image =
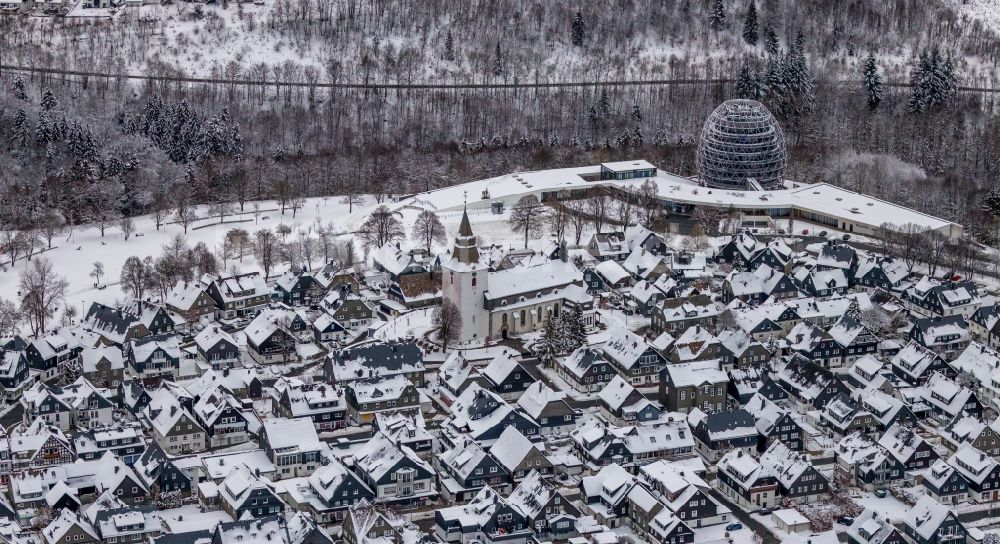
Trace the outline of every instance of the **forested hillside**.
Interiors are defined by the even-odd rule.
[[[4,221],[7,228],[65,222],[114,221],[115,217],[159,210],[168,215],[195,202],[234,205],[249,199],[272,197],[288,201],[307,195],[410,192],[517,170],[593,163],[614,158],[643,157],[672,172],[694,175],[694,143],[705,117],[723,100],[738,96],[761,98],[778,116],[786,130],[791,158],[787,178],[830,181],[955,220],[984,237],[991,235],[992,216],[981,204],[1000,173],[1000,131],[994,94],[959,89],[995,86],[1000,40],[978,20],[959,15],[955,5],[917,0],[866,2],[705,0],[588,2],[578,5],[563,1],[377,2],[304,0],[263,6],[231,3],[206,6],[183,3],[122,13],[110,21],[7,17],[0,20],[3,64],[114,73],[217,77],[228,82],[147,81],[5,70],[0,81],[0,127],[3,137]],[[437,82],[522,84],[536,82],[604,82],[556,88],[448,89],[327,88],[319,84]],[[676,78],[726,81],[627,86],[615,82]]]

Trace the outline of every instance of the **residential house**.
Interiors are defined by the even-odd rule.
[[[666,365],[661,372],[659,398],[664,410],[670,412],[688,413],[697,408],[704,412],[723,411],[727,405],[728,374],[722,369],[718,360],[707,360],[686,363]]]
[[[742,409],[706,413],[696,408],[688,416],[688,421],[693,431],[696,449],[701,456],[709,463],[717,462],[723,455],[732,450],[742,450],[749,455],[757,450],[759,438],[755,419],[750,413]]]
[[[914,544],[939,544],[964,541],[968,535],[966,528],[958,518],[955,512],[928,496],[920,498],[914,506],[903,515],[902,519],[903,531],[906,538]]]
[[[197,323],[203,318],[214,316],[216,309],[216,303],[203,284],[199,282],[181,282],[177,283],[167,296],[165,303],[166,309],[180,316],[186,323]]]
[[[416,453],[405,446],[398,446],[382,433],[377,433],[355,454],[353,468],[357,476],[374,492],[378,501],[388,503],[421,504],[434,499],[437,495],[435,480],[436,474],[429,464],[418,457]]]
[[[246,515],[258,518],[283,512],[286,506],[275,486],[268,480],[260,476],[259,469],[252,469],[244,465],[236,465],[228,474],[218,486],[219,503],[224,511],[235,519],[242,519]]]
[[[516,400],[535,380],[523,365],[515,359],[515,354],[510,351],[504,351],[493,358],[487,366],[482,369],[482,375],[487,378],[490,388],[501,395],[505,400]]]
[[[948,359],[952,359],[969,345],[970,336],[966,322],[962,315],[950,315],[917,319],[910,331],[909,335],[910,339]]]
[[[206,289],[207,293],[215,302],[217,317],[224,319],[243,318],[248,318],[253,316],[271,301],[271,294],[262,275],[257,272],[245,273],[211,278]]]
[[[417,387],[422,387],[425,382],[425,368],[423,360],[423,353],[414,341],[384,343],[378,342],[340,350],[335,350],[325,362],[323,368],[324,378],[331,383],[347,384],[352,381],[376,377],[404,376]]]
[[[924,276],[921,280],[904,291],[902,296],[902,300],[907,308],[918,314],[926,316],[947,316],[960,315],[968,317],[977,309],[980,303],[978,288],[974,282],[966,280],[942,282],[929,276]]]
[[[601,349],[605,359],[611,363],[621,376],[637,387],[649,386],[655,383],[658,379],[660,372],[666,364],[664,356],[659,352],[642,337],[635,334],[623,327],[617,327],[611,331],[608,339],[603,345]]]
[[[275,389],[278,394],[275,404],[275,413],[281,417],[296,419],[307,419],[311,420],[317,431],[329,431],[343,428],[347,426],[347,405],[343,389],[339,386],[321,382],[305,384],[298,380],[284,378],[275,383]]]
[[[125,361],[121,348],[114,346],[106,346],[102,347],[92,347],[84,348],[81,353],[81,364],[84,377],[97,388],[115,389],[124,381],[125,371]]]
[[[240,366],[240,350],[234,338],[227,332],[215,325],[210,325],[197,334],[194,339],[199,361],[213,370],[220,370]]]
[[[554,390],[541,381],[536,381],[517,399],[517,406],[537,424],[541,435],[564,435],[576,427],[577,413],[567,401],[568,396],[566,392]]]
[[[352,382],[346,385],[344,397],[347,405],[347,414],[356,424],[366,424],[371,422],[377,412],[405,409],[417,409],[421,403],[420,394],[414,384],[402,375],[369,378]]]
[[[537,443],[530,440],[514,427],[507,427],[499,438],[489,449],[489,453],[505,470],[511,480],[516,483],[524,479],[528,473],[535,472],[547,477],[554,473],[554,465],[543,452],[545,445],[542,441]]]
[[[258,364],[288,363],[297,359],[297,341],[292,326],[294,315],[288,308],[269,308],[256,308],[260,310],[244,330],[248,355]]]
[[[315,427],[306,419],[272,419],[264,422],[259,443],[277,469],[276,476],[283,479],[309,476],[320,466],[322,449]]]
[[[172,334],[165,335],[151,336],[135,339],[129,342],[127,353],[128,371],[131,376],[138,379],[155,381],[165,377],[176,378],[180,375],[180,365],[182,354],[180,347],[181,336]]]

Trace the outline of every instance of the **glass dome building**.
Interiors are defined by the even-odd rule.
[[[780,188],[786,160],[784,135],[778,122],[765,106],[758,101],[739,99],[726,101],[713,111],[704,124],[697,153],[698,170],[701,183],[710,187],[751,190]]]

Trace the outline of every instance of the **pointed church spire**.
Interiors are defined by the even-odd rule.
[[[473,235],[469,219],[467,214],[467,210],[463,206],[463,214],[460,225],[458,233],[459,237],[469,237],[473,236]]]
[[[478,248],[478,241],[472,231],[470,221],[468,217],[466,203],[467,193],[463,192],[463,214],[454,246],[453,253],[454,258],[460,262],[470,264],[477,263],[479,259]]]

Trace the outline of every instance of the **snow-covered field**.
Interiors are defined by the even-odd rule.
[[[80,306],[95,302],[110,304],[125,297],[118,283],[121,268],[127,258],[134,255],[141,258],[161,255],[162,246],[177,234],[183,234],[183,228],[176,224],[167,224],[157,231],[151,216],[134,217],[135,234],[126,241],[118,228],[108,229],[103,238],[95,226],[79,226],[53,241],[53,248],[33,257],[49,259],[55,266],[56,272],[66,277],[69,283],[66,299],[67,304]],[[347,214],[347,207],[334,198],[310,199],[293,220],[290,209],[282,217],[274,202],[261,202],[259,217],[255,220],[251,203],[246,206],[247,213],[240,216],[228,216],[225,224],[219,225],[217,217],[200,220],[190,227],[185,237],[189,246],[202,242],[218,254],[225,235],[230,229],[241,228],[251,232],[284,224],[289,225],[294,232],[312,227],[319,219],[323,224],[332,223],[337,232],[351,232],[374,202],[366,201],[366,206],[355,209],[353,214]],[[6,271],[0,274],[0,297],[19,300],[19,272],[29,264],[22,259],[11,269],[7,261]],[[225,263],[225,270],[253,271],[261,269],[252,255],[245,255],[242,262],[229,258]],[[102,289],[94,288],[94,279],[90,276],[94,262],[102,262],[107,275],[101,279]],[[204,215],[205,209],[200,209],[200,215]]]
[[[162,253],[162,246],[179,233],[184,235],[189,246],[204,242],[215,253],[224,269],[242,272],[262,271],[254,257],[248,253],[242,259],[228,258],[223,263],[221,247],[228,230],[239,228],[252,232],[262,229],[273,229],[282,224],[291,227],[290,241],[300,231],[314,230],[317,224],[332,225],[340,240],[347,240],[378,204],[372,197],[364,197],[362,205],[355,205],[351,214],[338,197],[309,198],[293,219],[291,209],[281,215],[276,201],[259,202],[260,211],[255,218],[253,203],[247,203],[243,214],[227,216],[224,224],[219,224],[218,217],[207,217],[194,223],[185,236],[181,225],[167,224],[156,230],[152,216],[134,217],[135,234],[126,241],[118,228],[109,228],[103,237],[95,226],[89,225],[75,227],[67,233],[53,240],[53,248],[32,257],[49,259],[55,266],[55,270],[69,281],[65,304],[76,306],[81,314],[92,301],[111,305],[126,298],[118,282],[121,268],[128,256],[157,257]],[[499,244],[522,247],[520,235],[511,231],[505,222],[506,216],[473,213],[470,218],[474,230],[483,244]],[[0,298],[19,300],[19,274],[29,263],[21,258],[12,269],[7,261],[0,275]],[[447,231],[446,243],[434,245],[435,252],[450,247],[461,217],[461,213],[443,213],[439,215]],[[429,311],[424,323],[397,323],[380,333],[397,337],[421,332],[421,325],[429,325]],[[413,222],[418,212],[412,209],[402,209],[401,220],[407,235],[411,234]],[[91,273],[94,261],[104,264],[105,275],[101,280],[101,288],[96,288]],[[356,259],[368,259],[361,244],[355,242]],[[281,263],[271,274],[272,279],[288,269],[288,263]],[[311,263],[313,267],[321,266],[322,254]],[[416,241],[407,238],[402,244],[419,245]],[[199,217],[207,214],[206,208],[200,208]],[[406,320],[419,319],[411,315]]]

